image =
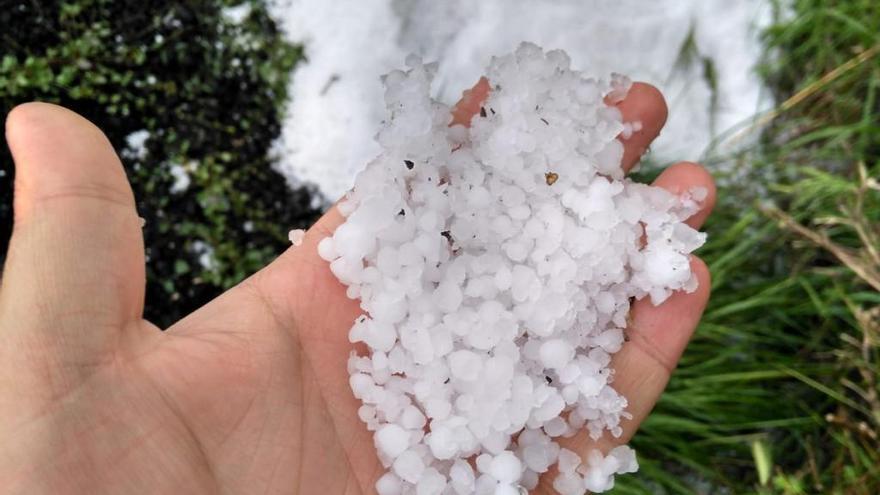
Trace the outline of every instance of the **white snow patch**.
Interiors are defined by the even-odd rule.
[[[190,248],[193,253],[197,255],[199,264],[204,268],[208,270],[213,270],[217,268],[218,264],[215,256],[215,252],[213,246],[201,240],[197,240],[192,243]]]
[[[352,185],[354,175],[380,150],[373,137],[384,114],[379,75],[401,66],[406,54],[413,52],[439,63],[434,95],[447,103],[454,103],[462,91],[475,83],[491,54],[508,52],[525,39],[549,48],[562,48],[573,57],[573,68],[586,69],[592,74],[627,73],[635,80],[650,82],[661,89],[669,102],[670,116],[663,133],[652,148],[656,161],[697,160],[704,154],[713,137],[772,104],[753,69],[762,49],[757,35],[770,19],[770,6],[764,0],[671,0],[645,1],[557,0],[485,0],[480,2],[412,0],[275,0],[272,10],[291,41],[304,43],[308,59],[294,73],[291,90],[292,103],[276,151],[280,157],[280,169],[292,183],[314,182],[331,201],[340,196]],[[691,32],[695,50],[686,68],[681,62],[682,48]],[[708,63],[713,67],[717,81],[716,94],[703,74]]]
[[[172,163],[169,168],[169,172],[174,179],[174,181],[169,189],[172,194],[178,194],[187,190],[191,184],[191,178],[190,173],[194,171],[197,165],[197,163],[193,161],[186,164]]]
[[[252,6],[248,1],[235,6],[226,7],[221,10],[221,16],[228,22],[232,24],[241,24],[250,14],[252,10]]]
[[[144,159],[148,152],[146,146],[146,142],[150,137],[149,131],[144,129],[133,132],[126,136],[126,147],[121,151],[122,157],[140,160]]]

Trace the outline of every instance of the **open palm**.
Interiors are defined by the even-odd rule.
[[[0,485],[4,493],[240,493],[367,494],[381,472],[370,434],[356,416],[357,404],[348,387],[347,359],[351,349],[346,332],[360,311],[316,254],[316,244],[343,220],[334,207],[309,231],[302,246],[290,249],[267,267],[164,332],[142,319],[145,279],[143,241],[133,196],[115,152],[99,129],[72,112],[47,104],[26,104],[13,110],[7,119],[6,136],[16,163],[15,226],[0,287]],[[631,436],[660,395],[706,304],[709,284],[707,268],[696,257],[692,264],[702,283],[694,294],[676,294],[658,308],[642,301],[634,304],[628,342],[615,357],[615,387],[629,399],[633,419],[625,423],[623,440]],[[626,141],[625,167],[631,167],[666,122],[666,105],[655,88],[638,83],[619,106],[626,120],[640,120],[644,128]],[[714,201],[714,188],[707,172],[697,165],[682,162],[667,169],[656,182],[674,191],[702,185],[711,191],[702,210],[688,222],[695,227],[704,222]],[[476,111],[488,88],[482,80],[454,110],[454,120],[465,124]],[[569,448],[582,451],[594,445],[584,434],[565,441]],[[550,492],[549,480],[543,480],[538,492]]]

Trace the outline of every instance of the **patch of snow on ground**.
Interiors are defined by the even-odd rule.
[[[141,160],[145,158],[148,152],[146,145],[147,140],[150,138],[150,133],[146,130],[138,130],[126,136],[126,147],[122,150],[121,155],[126,158],[136,159]]]
[[[443,101],[452,103],[475,82],[493,54],[509,52],[523,40],[532,41],[547,49],[562,48],[573,58],[573,67],[603,77],[615,71],[658,86],[665,94],[671,110],[668,123],[653,147],[655,161],[699,160],[714,137],[772,104],[753,69],[762,49],[757,35],[771,17],[767,0],[674,0],[605,2],[601,0],[484,0],[480,2],[417,0],[276,0],[272,10],[291,41],[304,44],[308,60],[300,64],[293,77],[291,91],[292,101],[277,148],[280,170],[293,183],[314,182],[331,201],[351,187],[354,176],[380,149],[372,138],[385,114],[380,75],[400,66],[409,52],[440,63],[434,89]]]
[[[215,252],[213,247],[207,243],[201,240],[195,240],[190,247],[191,251],[198,256],[198,261],[201,266],[207,270],[215,270],[218,265],[215,255]]]
[[[242,3],[238,5],[230,7],[226,7],[221,10],[221,16],[228,22],[235,24],[241,24],[250,14],[252,10],[252,6],[248,3]]]
[[[197,164],[196,162],[189,162],[188,164],[184,165],[177,163],[172,163],[169,168],[169,172],[174,179],[169,191],[173,194],[178,194],[187,190],[191,183],[190,173],[194,171]]]

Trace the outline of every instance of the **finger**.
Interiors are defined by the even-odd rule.
[[[647,83],[637,82],[632,85],[624,100],[614,104],[619,110],[623,121],[629,123],[638,123],[638,130],[633,132],[628,138],[620,137],[624,150],[621,165],[625,172],[631,170],[659,134],[667,119],[668,111],[666,102],[661,92],[655,87]],[[453,109],[453,119],[451,125],[462,125],[469,126],[472,119],[480,110],[490,92],[490,82],[483,76],[475,86],[463,93],[462,97]]]
[[[661,187],[675,194],[681,194],[690,191],[694,191],[698,188],[704,188],[706,193],[705,198],[699,201],[700,210],[685,222],[693,228],[699,228],[707,219],[715,205],[717,191],[711,174],[701,165],[690,162],[679,162],[670,166],[657,177],[653,185]]]
[[[624,146],[624,151],[621,165],[626,173],[637,163],[653,141],[657,138],[667,119],[668,111],[665,99],[660,91],[655,87],[647,83],[635,82],[632,86],[624,99],[615,105],[620,110],[623,122],[640,124],[641,128],[627,138],[620,138]]]
[[[584,460],[591,450],[596,449],[606,452],[615,446],[628,442],[657,402],[698,323],[709,298],[710,288],[710,275],[705,263],[697,257],[691,257],[691,268],[699,280],[699,287],[692,293],[676,292],[660,305],[655,307],[647,298],[634,302],[630,316],[630,324],[627,332],[628,342],[613,356],[611,366],[614,371],[613,387],[629,401],[627,411],[633,417],[621,420],[622,435],[616,439],[607,433],[597,441],[592,439],[586,430],[582,430],[573,437],[560,439],[560,445],[579,454]],[[557,472],[552,468],[540,481],[541,493],[555,493],[551,488]]]
[[[571,438],[561,440],[562,445],[584,456],[592,449],[608,450],[629,440],[653,408],[663,391],[685,348],[698,324],[709,298],[711,283],[709,271],[704,262],[695,256],[691,258],[691,268],[700,283],[694,293],[676,292],[660,306],[654,306],[648,298],[633,302],[627,336],[629,340],[613,358],[611,366],[614,371],[614,388],[629,401],[627,412],[633,416],[621,422],[622,436],[614,438],[607,434],[597,441],[590,438],[585,430]],[[700,165],[689,162],[680,162],[668,167],[653,184],[677,194],[699,187],[706,188],[706,196],[700,203],[700,210],[686,221],[692,228],[699,228],[711,212],[716,200],[716,188],[710,174]],[[552,483],[552,474],[543,483]]]
[[[647,298],[637,301],[632,306],[627,336],[629,340],[613,358],[611,366],[615,371],[614,388],[629,400],[627,411],[634,417],[622,422],[623,436],[615,444],[629,440],[657,402],[699,322],[710,295],[711,280],[709,270],[703,261],[697,257],[691,257],[691,268],[700,284],[693,293],[677,292],[657,307]]]
[[[332,234],[344,220],[335,205],[314,225],[308,230],[300,245],[289,249],[268,266],[169,329],[166,335],[201,338],[203,334],[230,333],[232,338],[240,339],[245,331],[248,335],[247,340],[255,347],[268,342],[277,349],[275,341],[280,334],[289,336],[284,342],[292,342],[303,350],[302,355],[320,391],[334,429],[340,437],[346,439],[345,446],[353,473],[359,476],[370,475],[359,480],[361,486],[371,486],[375,479],[370,473],[379,472],[381,467],[375,455],[364,455],[365,445],[372,449],[372,434],[363,425],[357,414],[360,403],[350,391],[347,363],[353,347],[348,338],[348,332],[357,317],[362,313],[358,301],[347,298],[345,288],[332,273],[327,262],[318,256],[318,242]]]
[[[487,78],[481,77],[477,83],[470,89],[464,91],[461,98],[452,109],[452,114],[453,118],[450,125],[461,125],[469,127],[471,120],[479,111],[481,106],[488,96],[490,89],[489,83]]]
[[[615,371],[614,388],[630,401],[628,410],[634,417],[622,424],[624,434],[621,440],[630,438],[653,407],[666,385],[698,323],[709,297],[710,289],[710,274],[704,262],[695,256],[691,258],[691,268],[700,283],[694,293],[676,292],[660,306],[654,305],[646,298],[633,302],[627,334],[629,340],[612,359],[612,367]],[[711,176],[701,165],[689,162],[678,162],[665,170],[652,184],[677,194],[699,187],[706,189],[706,196],[700,203],[700,210],[686,221],[691,227],[699,228],[711,212],[715,203],[716,189]]]
[[[101,350],[116,339],[106,329],[141,319],[145,279],[142,235],[133,196],[120,162],[108,140],[97,127],[73,112],[51,104],[32,103],[16,107],[6,118],[6,136],[16,167],[13,229],[0,294],[0,314],[16,323],[12,328],[30,332],[41,330],[47,333],[48,341],[72,352],[79,350]]]

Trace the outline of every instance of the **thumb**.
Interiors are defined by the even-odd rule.
[[[30,103],[14,108],[6,119],[6,136],[15,164],[14,227],[0,288],[0,319],[4,338],[16,336],[38,340],[41,348],[55,349],[65,354],[100,356],[118,341],[116,331],[131,322],[140,320],[143,307],[145,274],[142,235],[133,195],[119,160],[105,135],[87,120],[64,108],[44,103]]]

